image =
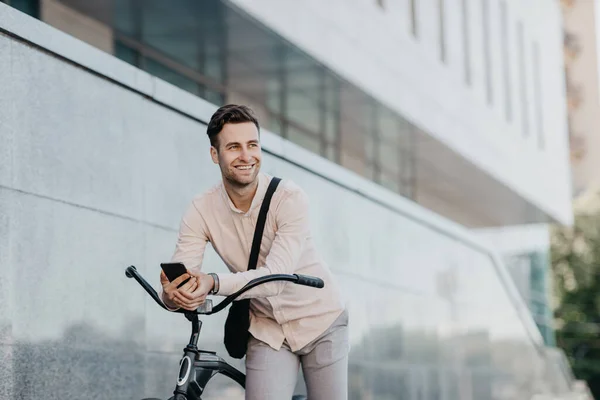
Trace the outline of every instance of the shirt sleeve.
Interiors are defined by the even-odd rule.
[[[184,264],[188,270],[200,271],[207,243],[209,242],[208,230],[205,221],[197,207],[197,203],[195,200],[188,208],[181,221],[179,231],[176,247],[171,262],[180,262]]]
[[[202,216],[197,207],[195,200],[187,209],[180,223],[179,231],[175,251],[170,262],[182,262],[188,270],[193,270],[197,272],[201,270],[202,263],[206,246],[209,241],[206,224]],[[161,286],[159,295],[162,300],[163,291]]]
[[[310,236],[309,221],[309,207],[307,195],[301,190],[294,190],[282,200],[275,216],[278,229],[264,265],[253,270],[235,273],[218,274],[220,285],[218,295],[226,296],[236,292],[253,279],[273,274],[293,274],[297,268],[301,256],[305,248],[306,243]],[[248,298],[269,297],[281,294],[287,282],[270,282],[258,286],[242,294],[237,300]]]

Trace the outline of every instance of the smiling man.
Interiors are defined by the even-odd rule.
[[[219,165],[222,182],[194,199],[182,219],[173,262],[182,262],[190,272],[170,283],[162,272],[163,299],[169,307],[193,310],[203,303],[208,294],[227,296],[237,291],[252,279],[271,274],[302,274],[320,277],[325,283],[323,290],[282,282],[273,282],[260,285],[244,293],[238,300],[250,299],[250,338],[246,355],[246,399],[288,399],[292,397],[299,368],[303,368],[309,399],[347,400],[348,338],[348,314],[342,302],[338,288],[328,267],[318,254],[310,232],[308,198],[304,191],[291,181],[283,179],[272,198],[266,221],[256,269],[246,270],[260,207],[272,177],[260,172],[262,156],[259,137],[260,126],[251,110],[247,106],[227,105],[218,109],[211,118],[207,130],[211,145],[210,152],[213,162]],[[209,241],[232,273],[206,274],[200,272],[204,251]],[[192,279],[178,290],[177,285],[191,275]]]

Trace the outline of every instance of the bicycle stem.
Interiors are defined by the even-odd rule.
[[[185,313],[186,318],[192,323],[192,332],[189,343],[187,347],[194,350],[197,350],[197,344],[201,329],[202,325],[202,321],[200,321],[197,314],[193,313]]]

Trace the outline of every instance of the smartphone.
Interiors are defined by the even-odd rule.
[[[179,262],[180,263],[161,263],[161,267],[169,281],[171,282],[183,274],[188,272],[184,264]],[[180,284],[179,283],[178,288],[182,286],[189,281],[190,277]]]

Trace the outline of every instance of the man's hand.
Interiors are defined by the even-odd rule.
[[[184,293],[183,296],[187,299],[187,303],[183,307],[184,309],[192,311],[194,310],[204,303],[209,292],[213,289],[214,285],[214,279],[209,275],[199,272],[189,272],[193,279],[194,279],[198,282],[197,287],[193,292],[189,293]]]
[[[182,275],[170,282],[162,270],[160,276],[160,281],[163,287],[163,302],[170,308],[183,308],[188,309],[187,307],[190,303],[186,295],[188,296],[196,290],[198,286],[198,281],[196,277],[191,275],[189,272]],[[189,278],[191,279],[180,288],[178,288],[179,284]]]

